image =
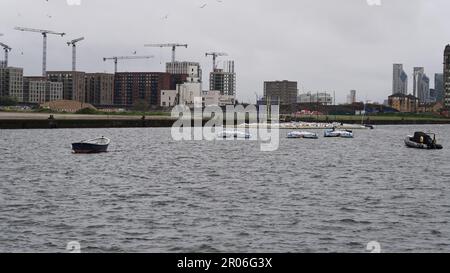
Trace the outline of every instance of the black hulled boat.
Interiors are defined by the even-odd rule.
[[[414,136],[409,136],[405,139],[405,143],[407,147],[411,148],[422,149],[443,149],[442,145],[436,143],[436,136],[435,134],[420,132],[415,132]]]
[[[82,141],[77,143],[73,143],[72,146],[72,150],[76,153],[102,153],[107,152],[108,147],[110,143],[110,139],[109,139],[105,137],[100,137],[102,138],[98,138],[90,140]]]

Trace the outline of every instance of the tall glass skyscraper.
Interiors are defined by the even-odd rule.
[[[444,102],[447,109],[450,109],[450,44],[446,46],[444,54],[444,84],[445,100]]]
[[[406,73],[404,72],[402,64],[394,64],[393,67],[393,88],[392,90],[393,94],[402,94],[407,95],[408,91],[408,77]]]
[[[444,76],[442,73],[438,73],[436,74],[435,75],[435,86],[436,98],[436,102],[443,102],[444,100]]]
[[[430,81],[428,77],[426,75],[423,67],[415,67],[414,70],[414,96],[418,98],[419,99],[419,103],[430,103]]]

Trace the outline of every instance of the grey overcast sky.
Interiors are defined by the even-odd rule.
[[[369,6],[366,0],[81,0],[81,6],[69,6],[66,0],[0,0],[0,33],[5,34],[0,40],[13,48],[10,57],[10,65],[25,68],[25,75],[39,75],[41,70],[42,48],[42,39],[39,33],[26,33],[12,30],[16,26],[54,30],[67,33],[67,37],[49,36],[48,70],[71,70],[71,49],[65,44],[67,40],[85,36],[86,40],[80,43],[78,49],[78,70],[89,72],[113,72],[113,63],[103,63],[102,57],[131,55],[135,51],[140,55],[155,55],[156,59],[120,62],[119,71],[164,71],[164,62],[170,61],[170,49],[143,48],[144,43],[158,43],[177,42],[189,44],[189,48],[177,50],[177,59],[201,62],[204,73],[204,89],[208,88],[208,73],[211,69],[211,59],[204,56],[205,51],[226,51],[236,63],[238,99],[246,101],[255,101],[255,92],[261,95],[263,91],[263,80],[298,80],[300,91],[321,91],[336,92],[338,102],[344,102],[350,89],[357,89],[359,100],[373,100],[381,102],[392,92],[392,63],[403,63],[410,78],[410,93],[412,88],[412,72],[414,66],[423,66],[434,84],[434,73],[442,73],[443,51],[446,44],[450,43],[450,0],[381,0],[381,6]]]

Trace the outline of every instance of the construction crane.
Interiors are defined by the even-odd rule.
[[[217,67],[216,65],[216,61],[217,57],[224,56],[228,56],[228,54],[227,53],[219,52],[209,52],[211,53],[206,53],[205,55],[206,57],[211,56],[213,56],[213,71],[215,71]]]
[[[18,27],[16,27],[15,30],[23,31],[28,32],[36,32],[42,34],[43,38],[43,58],[42,69],[42,73],[44,77],[46,76],[47,66],[47,36],[48,34],[57,35],[62,37],[66,35],[67,34],[63,33],[47,30],[37,29]]]
[[[125,56],[115,57],[103,58],[103,61],[112,60],[114,61],[115,67],[115,73],[117,73],[118,69],[118,60],[126,60],[143,59],[150,59],[155,57],[152,55],[148,56]]]
[[[0,42],[0,46],[3,47],[3,48],[5,52],[5,59],[4,57],[5,66],[8,67],[8,56],[9,52],[13,49],[11,48],[7,45]]]
[[[228,55],[227,53],[219,52],[210,52],[205,54],[206,57],[211,56],[213,56],[213,69],[214,71],[217,67],[217,57],[225,56],[229,56]]]
[[[166,47],[171,47],[172,49],[172,62],[174,63],[176,60],[176,48],[179,47],[183,47],[187,48],[189,46],[186,44],[180,44],[170,43],[168,44],[147,44],[143,46],[148,47],[161,47],[159,48]]]
[[[67,42],[68,47],[69,46],[72,46],[72,71],[76,71],[76,44],[79,42],[84,40],[86,38],[82,37],[81,38],[75,39],[71,41]]]

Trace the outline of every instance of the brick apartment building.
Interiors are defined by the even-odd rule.
[[[90,103],[94,105],[114,105],[114,78],[115,78],[114,74],[98,73],[86,73],[85,78],[86,92],[85,97],[86,95],[86,102]]]
[[[173,90],[176,88],[176,84],[180,81],[187,78],[179,75],[172,75],[168,73],[156,72],[124,72],[124,73],[115,73],[114,90],[114,104],[118,105],[131,106],[142,99],[150,104],[148,105],[156,106],[160,105],[161,90]]]
[[[63,100],[73,100],[81,102],[86,102],[86,97],[85,74],[84,72],[62,71],[48,71],[47,76],[48,80],[52,82],[63,82]]]

